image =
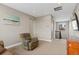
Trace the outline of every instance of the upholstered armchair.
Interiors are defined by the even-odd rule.
[[[31,50],[35,49],[38,45],[38,41],[39,42],[37,37],[33,37],[33,39],[30,34],[31,33],[23,33],[19,36],[21,36],[24,47],[28,49],[26,50]]]
[[[13,53],[12,53],[7,49],[4,47],[4,42],[2,41],[0,41],[0,55],[13,55]]]

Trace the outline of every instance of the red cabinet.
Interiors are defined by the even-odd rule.
[[[70,55],[79,55],[79,41],[69,40],[67,42],[67,54]]]

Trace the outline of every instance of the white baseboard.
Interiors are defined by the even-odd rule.
[[[9,46],[4,47],[6,48],[10,48],[21,45],[23,43],[20,42]]]
[[[51,42],[53,41],[50,39],[38,39],[41,40]]]
[[[8,46],[4,47],[6,48],[10,48],[21,45],[23,43],[21,42]],[[41,40],[51,42],[52,40],[51,39],[47,40],[49,39],[38,39]]]

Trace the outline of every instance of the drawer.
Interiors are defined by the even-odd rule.
[[[72,48],[76,47],[79,48],[79,42],[71,41],[72,42],[68,42],[68,47],[72,47]]]
[[[68,51],[67,51],[69,55],[79,55],[79,48],[68,48]]]

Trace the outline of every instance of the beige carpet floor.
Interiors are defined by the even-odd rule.
[[[39,46],[35,49],[33,51],[29,51],[23,48],[22,45],[11,48],[9,50],[16,55],[66,55],[67,53],[67,48],[66,44],[67,46],[66,41],[67,40],[63,39],[61,40],[54,40],[51,42],[43,41],[39,41]]]

